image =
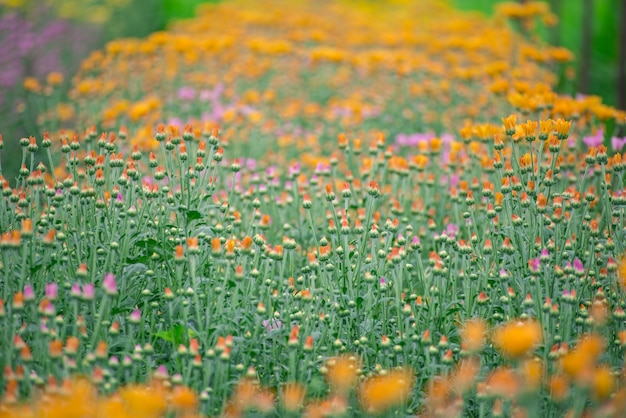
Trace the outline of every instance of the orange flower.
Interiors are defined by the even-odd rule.
[[[548,385],[551,398],[557,401],[561,401],[565,399],[568,393],[569,389],[569,381],[565,376],[561,374],[557,374],[552,376]]]
[[[469,390],[474,386],[480,368],[480,364],[476,357],[472,357],[462,361],[453,375],[452,380],[455,390],[459,394],[463,394]]]
[[[614,391],[616,383],[616,380],[609,367],[604,365],[597,368],[593,376],[592,383],[592,391],[594,398],[598,401],[602,401],[608,398]]]
[[[510,136],[514,134],[516,129],[516,124],[517,116],[514,114],[502,119],[503,124],[505,129],[505,133]]]
[[[487,379],[487,385],[488,391],[492,396],[496,396],[511,399],[515,398],[519,392],[521,383],[511,368],[499,368],[492,372]]]
[[[407,369],[401,369],[392,371],[385,375],[371,377],[364,382],[360,389],[359,396],[362,408],[369,413],[381,413],[390,408],[403,405],[407,400],[411,392],[414,380],[413,372]]]
[[[54,340],[49,342],[49,356],[53,358],[56,358],[61,357],[62,353],[63,344],[61,340]]]
[[[540,343],[542,339],[542,331],[540,325],[534,321],[526,321],[524,322],[515,320],[507,323],[498,328],[494,333],[492,340],[498,349],[507,357],[514,359],[520,358],[524,356],[533,349],[536,345]]]
[[[290,383],[283,385],[281,393],[281,400],[284,407],[287,412],[297,412],[302,406],[305,394],[305,388],[301,384],[297,383]]]
[[[162,392],[148,387],[136,385],[132,385],[120,390],[120,395],[123,400],[128,412],[134,416],[149,417],[157,417],[162,415],[167,409],[167,404]]]
[[[342,395],[347,394],[356,383],[357,377],[357,371],[360,366],[358,359],[352,356],[345,355],[330,360],[328,363],[328,372],[327,379],[334,391]]]
[[[174,390],[171,397],[171,406],[175,409],[179,411],[185,411],[190,412],[197,408],[198,401],[196,393],[192,390],[186,387],[181,386],[177,386]]]
[[[535,390],[540,387],[543,373],[543,365],[540,360],[534,359],[527,359],[521,366],[521,372],[524,379],[525,386],[525,390]]]
[[[486,327],[484,322],[480,319],[477,319],[466,322],[461,331],[462,341],[465,349],[470,352],[475,352],[481,350],[485,343],[486,335]]]
[[[596,363],[604,349],[604,342],[603,338],[597,335],[589,335],[582,338],[577,345],[576,349],[564,355],[561,361],[561,366],[564,372],[580,383],[588,381],[592,377],[594,368]]]

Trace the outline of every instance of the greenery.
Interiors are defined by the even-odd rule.
[[[552,15],[543,2],[501,3],[493,19],[433,0],[414,2],[244,0],[200,6],[194,15],[144,37],[115,39],[85,57],[71,79],[58,72],[23,79],[21,97],[39,112],[22,114],[33,134],[0,139],[0,154],[19,167],[16,174],[0,169],[0,417],[267,417],[390,416],[620,416],[626,407],[626,184],[624,159],[626,114],[594,97],[571,97],[566,73],[575,56],[568,50],[543,43],[536,34],[551,30]]]

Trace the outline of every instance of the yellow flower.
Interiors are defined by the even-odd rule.
[[[517,118],[515,114],[513,114],[505,118],[502,118],[503,124],[505,128],[505,131],[507,135],[511,135],[515,133],[516,125],[516,118]]]
[[[567,63],[573,61],[574,56],[572,52],[566,48],[562,47],[557,47],[550,49],[549,53],[552,60],[553,60],[559,63]]]
[[[26,77],[23,82],[23,86],[26,91],[33,92],[35,93],[41,91],[41,86],[39,82],[36,78],[32,77]]]
[[[403,405],[407,400],[411,392],[414,380],[413,372],[406,368],[392,371],[385,375],[371,377],[365,381],[361,387],[359,395],[362,408],[369,413],[381,413],[390,408]]]
[[[541,327],[536,321],[526,321],[524,322],[515,320],[507,323],[498,328],[494,333],[492,340],[498,349],[507,357],[513,359],[521,358],[531,351],[534,347],[540,343],[542,339],[542,332]]]
[[[592,392],[594,397],[597,401],[601,401],[609,397],[613,392],[615,388],[616,380],[609,367],[604,365],[597,368],[593,376],[592,385]]]
[[[64,78],[63,74],[59,72],[52,72],[47,75],[47,76],[46,80],[49,85],[53,86],[57,86],[61,84],[63,82]]]

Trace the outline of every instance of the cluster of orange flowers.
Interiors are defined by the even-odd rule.
[[[347,130],[362,135],[367,119],[383,121],[398,130],[454,132],[463,120],[496,122],[498,115],[513,107],[529,113],[549,109],[551,118],[582,118],[583,125],[596,119],[620,118],[620,114],[594,98],[578,100],[553,92],[556,67],[573,60],[569,51],[524,40],[501,21],[456,13],[445,4],[434,0],[415,2],[396,1],[389,4],[339,2],[335,3],[301,2],[284,7],[280,1],[239,1],[201,7],[196,18],[175,24],[166,32],[156,33],[145,39],[116,40],[87,59],[74,81],[70,103],[63,103],[59,114],[46,114],[41,123],[45,127],[58,126],[57,121],[74,117],[67,105],[77,109],[73,126],[85,129],[96,122],[105,129],[128,125],[130,144],[145,150],[154,147],[152,137],[156,124],[174,120],[200,131],[205,123],[223,126],[224,136],[244,143],[259,136],[283,147],[297,146],[305,158],[330,153],[318,140]],[[550,16],[543,2],[501,5],[500,16]],[[303,125],[313,127],[302,132],[284,125]]]
[[[194,418],[202,416],[198,413],[199,402],[197,393],[187,388],[182,386],[167,389],[163,382],[156,380],[148,385],[137,385],[127,386],[111,396],[106,396],[99,394],[96,388],[86,380],[77,379],[64,381],[60,387],[56,382],[49,382],[44,392],[28,403],[17,403],[17,393],[11,393],[11,387],[17,387],[17,381],[14,385],[10,384],[3,401],[0,405],[0,416],[4,418],[34,418],[38,417],[59,418],[73,417],[78,418],[90,417],[113,418],[156,418],[166,416],[174,416],[180,418]]]
[[[254,410],[264,413],[270,413],[277,406],[281,412],[288,414],[300,413],[311,418],[342,415],[346,414],[351,403],[351,396],[354,389],[358,389],[357,396],[363,412],[370,414],[379,414],[394,408],[403,406],[409,398],[415,379],[413,372],[405,369],[382,370],[377,374],[363,379],[359,360],[353,356],[344,355],[329,360],[324,368],[331,392],[326,398],[307,400],[305,386],[296,382],[284,384],[278,392],[279,403],[275,406],[275,395],[273,391],[260,387],[255,381],[247,378],[239,382],[225,408],[224,417],[240,417],[247,411]]]

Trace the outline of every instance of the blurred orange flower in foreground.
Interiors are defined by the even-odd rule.
[[[407,369],[394,370],[385,375],[375,376],[368,379],[364,382],[361,388],[360,393],[361,404],[364,410],[370,413],[381,413],[392,407],[402,405],[408,398],[414,382],[414,377],[412,371]]]
[[[536,321],[525,321],[513,320],[503,325],[496,330],[492,338],[493,343],[500,351],[504,355],[509,358],[514,359],[521,358],[533,349],[537,345],[542,341],[542,333],[541,326]]]

